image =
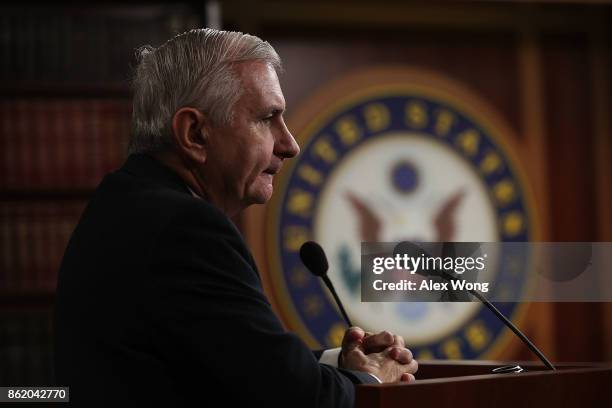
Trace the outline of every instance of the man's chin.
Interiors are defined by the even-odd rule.
[[[265,204],[272,198],[273,188],[272,184],[269,184],[261,187],[258,191],[251,195],[249,202],[249,204]]]

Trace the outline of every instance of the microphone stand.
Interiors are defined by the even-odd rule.
[[[554,366],[544,355],[508,318],[506,318],[492,303],[476,290],[468,290],[468,292],[477,298],[503,322],[509,329],[513,331],[532,352],[538,356],[541,361],[545,364],[545,366],[551,370],[557,370]]]
[[[344,308],[342,303],[339,298],[328,276],[326,275],[321,276],[321,277],[325,284],[332,294],[343,316],[343,317],[349,328],[353,326]]]

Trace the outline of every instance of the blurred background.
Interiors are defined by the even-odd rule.
[[[204,26],[249,32],[269,41],[282,57],[286,73],[281,77],[290,128],[301,129],[308,125],[308,105],[331,100],[315,98],[322,90],[356,71],[381,66],[404,67],[447,77],[477,96],[510,130],[503,134],[524,174],[521,187],[532,192],[533,219],[538,231],[534,238],[544,241],[612,241],[612,160],[611,101],[612,1],[290,1],[151,2],[140,1],[98,2],[82,5],[23,2],[0,7],[0,385],[43,385],[52,382],[52,315],[57,272],[66,243],[89,197],[103,176],[123,163],[130,130],[131,100],[129,82],[135,49],[145,44],[160,45],[177,33]],[[612,361],[612,305],[608,303],[538,303],[525,306],[512,318],[553,361]],[[288,328],[297,330],[313,348],[337,345],[337,337],[321,342],[309,333],[308,324],[287,312],[278,281],[283,273],[273,266],[278,249],[270,234],[277,221],[273,208],[251,208],[235,220],[253,249],[270,298]],[[472,356],[506,360],[533,358],[523,346],[510,339]],[[443,348],[426,356],[440,358],[468,357]],[[314,307],[294,301],[290,308]]]

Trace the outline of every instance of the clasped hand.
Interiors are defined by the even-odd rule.
[[[418,362],[414,359],[411,351],[405,347],[404,339],[387,331],[383,331],[375,334],[367,333],[359,327],[351,327],[345,333],[343,340],[340,361],[340,366],[347,369],[371,373],[384,383],[395,382],[411,382],[415,381],[414,375],[418,369]]]

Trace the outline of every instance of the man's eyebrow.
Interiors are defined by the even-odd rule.
[[[274,115],[281,114],[283,113],[285,109],[282,106],[278,105],[272,105],[263,110],[263,112],[266,114],[270,114]]]

